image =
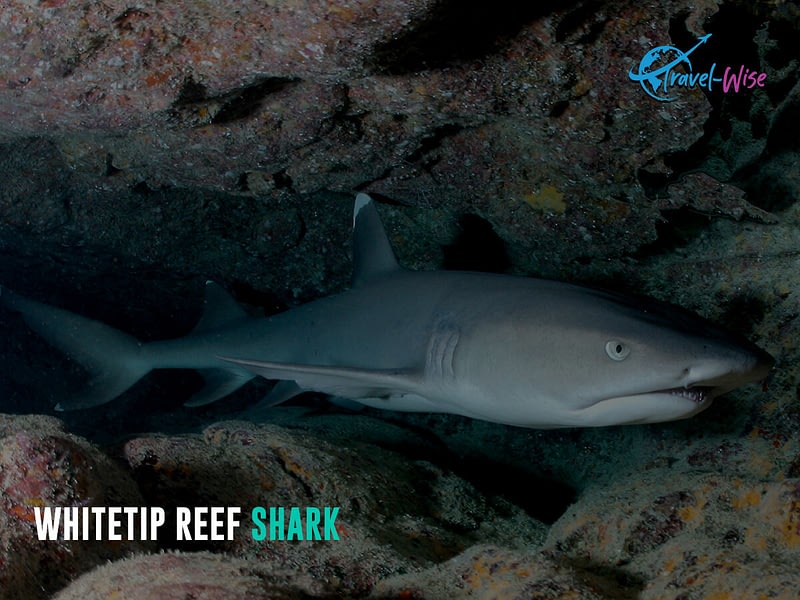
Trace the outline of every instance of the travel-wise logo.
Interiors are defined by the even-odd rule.
[[[737,93],[741,91],[764,87],[767,74],[758,72],[742,65],[738,67],[726,66],[721,76],[715,76],[721,69],[717,69],[717,62],[713,63],[708,71],[694,73],[690,56],[711,38],[711,33],[698,38],[698,42],[686,52],[672,46],[659,46],[647,52],[640,61],[636,73],[632,68],[628,75],[631,80],[639,83],[647,95],[660,102],[672,101],[676,99],[675,90],[682,88],[699,88],[711,91],[720,84],[723,93]]]

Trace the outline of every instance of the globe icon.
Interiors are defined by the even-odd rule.
[[[684,62],[688,64],[689,71],[691,71],[691,63],[686,53],[672,46],[660,46],[649,51],[643,56],[638,66],[638,72],[629,71],[629,79],[639,82],[645,92],[650,96],[659,101],[668,101],[675,98],[665,95],[668,85],[667,79],[671,70],[679,64]],[[663,87],[661,94],[658,90]]]

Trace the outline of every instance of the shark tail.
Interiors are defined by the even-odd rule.
[[[153,366],[142,351],[142,343],[135,338],[100,322],[20,296],[7,288],[0,286],[0,303],[21,313],[28,326],[61,351],[73,358],[89,371],[91,378],[86,389],[75,398],[58,403],[54,410],[61,411],[93,407],[110,401],[128,389],[151,370]]]

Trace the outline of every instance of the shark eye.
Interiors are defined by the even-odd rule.
[[[622,342],[615,340],[611,340],[606,343],[605,348],[606,352],[611,359],[617,361],[623,361],[630,353],[630,347]]]

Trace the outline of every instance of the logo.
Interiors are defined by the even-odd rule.
[[[712,92],[720,84],[723,93],[737,93],[741,91],[764,87],[767,74],[758,72],[742,65],[737,68],[726,66],[721,77],[715,76],[715,72],[719,72],[716,61],[707,72],[694,73],[690,56],[711,38],[713,34],[707,34],[699,38],[695,45],[684,52],[673,46],[659,46],[647,52],[640,61],[636,73],[632,68],[628,75],[629,79],[639,83],[646,94],[657,101],[664,102],[676,100],[675,90],[682,89],[700,88]]]

